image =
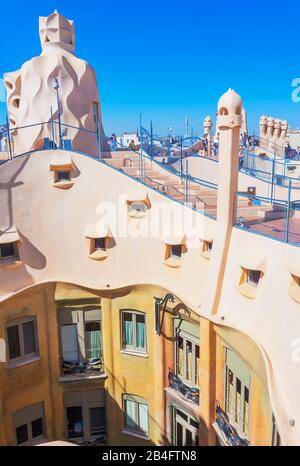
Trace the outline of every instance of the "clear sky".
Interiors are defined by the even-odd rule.
[[[152,118],[155,132],[165,134],[169,125],[173,127],[176,134],[183,133],[185,115],[189,116],[190,123],[198,133],[202,132],[202,120],[208,113],[214,117],[219,96],[230,87],[241,94],[248,116],[248,128],[257,132],[259,116],[263,113],[288,120],[292,127],[300,126],[300,104],[292,101],[292,80],[300,76],[300,29],[299,25],[300,2],[289,0],[282,2],[263,0],[216,0],[212,1],[186,0],[117,1],[111,0],[55,0],[32,1],[10,0],[5,6],[5,20],[1,20],[0,37],[0,74],[17,69],[25,61],[41,53],[38,32],[38,16],[47,16],[56,8],[68,18],[75,20],[76,36],[76,55],[85,59],[96,69],[100,94],[104,126],[106,133],[134,130],[138,125],[139,113],[143,114],[144,127]],[[3,102],[0,106],[0,121],[4,120],[6,110]]]

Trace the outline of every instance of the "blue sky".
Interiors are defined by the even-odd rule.
[[[300,2],[288,0],[281,4],[273,0],[231,1],[220,0],[201,2],[197,0],[172,1],[166,0],[146,2],[129,0],[115,1],[90,0],[85,2],[73,0],[11,1],[7,5],[6,18],[1,24],[0,74],[19,68],[24,61],[40,54],[40,46],[38,32],[38,16],[46,16],[56,8],[67,17],[75,20],[76,36],[76,55],[85,59],[96,69],[101,101],[104,126],[106,133],[134,130],[138,126],[139,113],[143,114],[144,127],[152,118],[155,131],[165,135],[170,124],[176,134],[183,133],[185,115],[189,115],[190,123],[198,134],[202,131],[203,118],[208,114],[215,116],[218,97],[230,87],[241,94],[248,116],[248,129],[257,131],[259,116],[263,113],[288,120],[292,127],[300,126],[300,103],[294,103],[291,98],[292,90],[291,81],[300,76],[299,46],[300,42],[299,24]],[[4,120],[6,110],[3,102],[0,106],[0,121]]]

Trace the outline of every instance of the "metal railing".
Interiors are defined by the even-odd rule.
[[[230,422],[230,418],[226,413],[221,407],[219,401],[216,401],[216,422],[220,430],[222,435],[222,439],[225,444],[229,446],[249,446],[250,444],[248,440],[238,432],[237,428]]]
[[[183,383],[181,379],[169,368],[168,379],[169,383],[169,387],[179,392],[183,399],[187,400],[199,405],[200,402],[199,397],[199,389],[196,387],[190,387]]]
[[[296,200],[291,200],[291,189],[289,188],[287,200],[265,198],[260,196],[252,196],[246,193],[238,192],[235,197],[235,203],[234,226],[238,228],[283,242],[291,244],[300,247],[300,201]]]

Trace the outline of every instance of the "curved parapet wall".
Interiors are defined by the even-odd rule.
[[[45,138],[54,141],[56,145],[60,145],[59,131],[63,132],[64,138],[71,141],[73,148],[95,156],[99,155],[97,131],[103,135],[101,119],[100,105],[95,70],[85,61],[74,56],[75,36],[73,22],[55,12],[46,18],[40,18],[40,35],[42,47],[42,52],[39,57],[35,57],[23,64],[20,70],[10,73],[6,73],[4,77],[7,91],[7,101],[14,153],[19,154],[43,148]],[[61,117],[65,125],[59,130],[58,120]],[[53,88],[55,79],[57,81],[58,89]],[[52,117],[57,123],[51,124]]]

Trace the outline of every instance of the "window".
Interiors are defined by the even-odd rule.
[[[8,358],[10,362],[26,361],[27,360],[37,356],[38,355],[37,346],[36,326],[36,322],[34,318],[30,317],[28,318],[24,318],[14,322],[9,323],[6,329],[8,349]]]
[[[146,353],[146,318],[144,314],[136,312],[128,311],[122,311],[122,345],[123,349],[137,352]]]
[[[90,390],[82,392],[68,392],[64,394],[64,400],[66,420],[67,434],[69,439],[75,441],[87,441],[97,439],[103,443],[106,437],[106,420],[105,397],[105,389],[99,389],[97,390]]]
[[[75,406],[71,407],[68,407],[67,410],[68,433],[68,438],[71,439],[82,438],[84,434],[83,431],[83,424],[82,407],[80,406]]]
[[[17,247],[16,243],[3,243],[5,244],[0,244],[0,260],[3,259],[5,259],[15,257],[18,255],[17,252]]]
[[[171,248],[171,257],[180,258],[182,253],[182,245],[172,245]]]
[[[100,359],[102,355],[102,339],[101,326],[101,322],[85,322],[85,336],[86,358],[89,360]]]
[[[249,283],[254,286],[258,286],[259,281],[261,277],[261,272],[257,270],[247,270],[247,279],[248,283]]]
[[[128,204],[128,213],[130,216],[137,217],[141,217],[145,215],[147,211],[147,205],[143,202],[133,202]]]
[[[68,181],[71,181],[71,171],[55,171],[55,181],[56,183]]]
[[[58,318],[60,323],[61,343],[61,350],[63,362],[80,363],[89,361],[90,362],[102,359],[103,354],[102,341],[101,312],[99,308],[87,310],[73,309],[66,308],[58,311]]]
[[[165,241],[165,254],[164,261],[165,265],[166,265],[172,268],[178,268],[182,266],[183,262],[183,254],[187,252],[187,248],[185,244],[184,243],[179,241],[177,244],[169,244]]]
[[[105,252],[106,248],[106,238],[95,238],[94,241],[95,250],[104,250]]]
[[[199,430],[200,428],[199,421],[188,413],[176,407],[173,407],[173,442],[172,442],[174,446],[199,446]]]
[[[238,287],[239,292],[244,296],[250,299],[254,299],[256,298],[258,289],[260,285],[260,282],[263,276],[263,272],[259,270],[249,269],[242,267],[242,272],[240,280]]]
[[[125,430],[139,433],[148,436],[149,429],[148,420],[148,402],[142,398],[136,396],[130,395],[124,395],[124,403],[125,425]]]
[[[176,329],[177,334],[176,337],[176,375],[183,379],[183,380],[191,385],[199,386],[199,379],[200,357],[200,348],[199,339],[198,339],[182,330]]]
[[[28,445],[32,444],[37,443],[45,438],[44,404],[42,402],[25,408],[13,414],[13,420],[17,445]]]
[[[232,424],[239,429],[240,433],[243,433],[247,438],[249,426],[250,400],[250,374],[248,368],[238,355],[227,348],[226,353],[225,396],[225,410],[229,417]]]
[[[208,241],[204,240],[206,241],[202,241],[202,245],[201,256],[207,259],[211,258],[210,257],[213,246],[213,241]]]

